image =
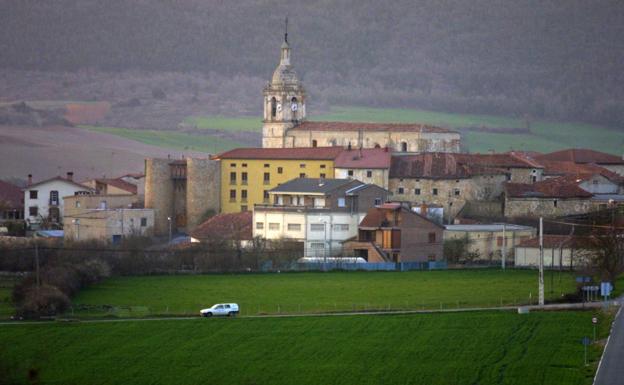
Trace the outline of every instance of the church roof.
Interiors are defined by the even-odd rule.
[[[456,133],[456,131],[440,127],[416,123],[375,123],[353,122],[338,122],[316,121],[306,121],[292,128],[291,130],[318,131],[378,131],[401,132],[445,133]]]

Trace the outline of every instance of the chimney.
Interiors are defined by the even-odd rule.
[[[28,186],[32,185],[32,174],[28,174]]]
[[[66,179],[70,181],[73,181],[73,172],[67,172],[67,177]]]

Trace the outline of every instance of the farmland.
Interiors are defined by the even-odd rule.
[[[377,316],[211,319],[100,323],[13,325],[0,325],[0,372],[7,383],[29,383],[166,384],[228,383],[233,384],[471,384],[573,385],[590,384],[601,349],[594,344],[589,349],[590,366],[583,366],[583,350],[580,339],[591,334],[591,312],[535,313],[520,315],[509,312],[478,312],[468,313],[397,316]],[[599,326],[599,338],[607,336],[609,323],[606,318]]]
[[[200,308],[219,302],[236,302],[240,304],[242,314],[308,313],[381,309],[431,309],[486,306],[490,307],[504,305],[535,303],[537,296],[537,272],[525,270],[504,270],[479,270],[388,272],[353,272],[210,275],[124,277],[112,278],[80,292],[74,299],[75,316],[112,316],[125,317],[170,314],[196,314]],[[546,280],[546,297],[550,300],[561,298],[562,294],[574,291],[574,277],[568,273],[554,273],[552,292],[549,275]]]

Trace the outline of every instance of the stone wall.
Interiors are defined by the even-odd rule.
[[[172,217],[174,214],[174,199],[173,201],[174,187],[170,171],[170,159],[157,159],[149,158],[145,160],[145,207],[154,209],[154,234],[158,236],[163,236],[168,234],[168,222],[167,217]]]
[[[207,159],[188,158],[187,161],[187,194],[186,198],[187,228],[191,230],[201,223],[205,216],[208,210],[218,213],[220,212],[220,162]]]
[[[506,218],[521,217],[554,217],[575,214],[590,212],[592,205],[591,199],[575,198],[566,199],[548,198],[506,198],[505,201],[504,213]]]

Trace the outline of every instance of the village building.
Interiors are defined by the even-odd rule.
[[[504,184],[509,178],[510,172],[506,169],[472,162],[461,154],[437,153],[426,153],[417,155],[393,156],[390,170],[389,189],[393,194],[393,201],[409,202],[413,206],[431,205],[442,206],[446,214],[445,222],[449,224],[468,201],[491,201],[497,199],[502,193]]]
[[[154,210],[154,235],[163,236],[180,231],[190,231],[203,222],[206,218],[219,212],[220,208],[220,165],[217,161],[199,158],[173,159],[164,159],[150,158],[145,160],[145,207]]]
[[[338,179],[356,179],[365,183],[370,183],[388,189],[391,160],[392,155],[388,148],[358,149],[352,148],[348,146],[346,150],[340,153],[335,160],[335,171],[334,176]]]
[[[131,184],[135,185],[137,188],[137,195],[145,195],[145,174],[141,173],[130,173],[121,176],[117,178]]]
[[[588,259],[594,255],[588,239],[583,237],[564,235],[543,235],[543,263],[545,269],[551,269],[570,270],[584,266]],[[531,238],[522,240],[515,248],[514,253],[514,265],[517,267],[531,267],[535,268],[539,267],[540,253],[540,241],[538,237]]]
[[[251,246],[253,243],[253,232],[252,227],[253,219],[253,215],[251,211],[245,211],[237,213],[228,213],[218,214],[210,218],[192,230],[190,234],[192,243],[199,243],[209,241],[215,241],[224,240],[232,243],[232,246],[244,248]]]
[[[352,122],[321,122],[307,121],[306,110],[307,95],[293,67],[291,59],[291,49],[286,37],[281,47],[280,61],[269,83],[263,90],[264,104],[262,147],[269,148],[317,147],[334,146],[361,148],[381,148],[386,147],[395,152],[426,152],[430,151],[459,152],[460,144],[460,133],[444,128],[421,124],[356,123]]]
[[[6,221],[12,221],[23,220],[24,216],[24,195],[21,188],[10,183],[0,180],[0,224]]]
[[[95,190],[96,194],[100,195],[118,195],[137,194],[138,190],[137,185],[127,182],[120,178],[113,179],[101,178],[97,178],[93,179],[90,179],[81,183],[82,184],[91,188]]]
[[[524,240],[534,237],[536,233],[536,229],[532,227],[512,224],[500,223],[494,223],[490,224],[467,224],[445,225],[444,240],[466,240],[466,251],[473,254],[476,260],[492,261],[493,260],[501,260],[504,252],[507,260],[512,263],[514,247]]]
[[[124,195],[114,194],[112,195],[86,195],[68,196],[64,198],[64,239],[73,241],[96,240],[108,241],[114,244],[121,242],[123,238],[131,236],[152,236],[154,224],[154,210],[145,208],[140,197],[136,195]]]
[[[343,255],[343,242],[357,235],[358,225],[368,209],[381,204],[387,199],[388,191],[376,185],[367,184],[351,179],[328,179],[296,178],[270,190],[270,204],[255,205],[253,210],[254,236],[272,240],[293,240],[303,243],[304,257],[327,257]]]
[[[412,211],[400,203],[385,203],[385,204],[369,209],[359,225],[357,239],[345,243],[345,249],[351,252],[354,257],[362,258],[368,262],[431,262],[443,260],[443,237],[444,227]]]
[[[539,154],[533,157],[539,163],[546,161],[559,161],[570,162],[581,165],[591,164],[603,167],[624,177],[624,157],[610,154],[588,149],[568,149],[545,154]]]
[[[24,191],[24,217],[30,230],[37,230],[42,224],[55,227],[62,227],[64,206],[63,198],[69,196],[91,194],[95,192],[92,188],[80,184],[73,181],[73,172],[68,172],[66,178],[60,176],[35,183],[32,182],[32,175],[28,175],[28,184]]]
[[[279,185],[295,178],[307,178],[330,179],[334,177],[334,161],[343,150],[341,147],[319,147],[315,148],[241,148],[227,151],[212,158],[220,162],[221,173],[220,178],[220,202],[221,212],[226,213],[245,211],[249,210],[258,204],[270,203],[269,191]]]

